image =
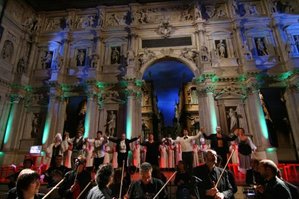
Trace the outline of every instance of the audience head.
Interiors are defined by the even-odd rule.
[[[33,198],[35,194],[39,192],[40,184],[40,180],[39,182],[40,177],[38,173],[30,169],[23,169],[20,173],[17,179],[16,188],[18,197],[21,198]]]
[[[60,167],[62,165],[63,159],[62,155],[56,155],[55,158],[55,165],[56,167]]]
[[[147,162],[145,162],[141,164],[140,169],[141,180],[143,184],[149,184],[152,180],[152,169],[153,171],[151,164]]]
[[[259,161],[258,171],[261,175],[263,177],[266,179],[270,179],[275,176],[277,176],[278,172],[278,168],[276,164],[271,160],[267,159],[266,159]]]
[[[98,186],[100,189],[106,187],[108,187],[113,181],[114,172],[113,168],[111,164],[101,164],[97,172],[96,178],[96,182]]]
[[[207,165],[211,167],[216,165],[217,163],[217,155],[216,151],[209,149],[204,153],[204,159]]]
[[[251,161],[251,166],[253,170],[258,171],[259,162],[260,161],[254,158],[252,158]]]
[[[177,167],[178,171],[185,171],[185,164],[181,159],[178,163]]]
[[[33,160],[31,158],[27,157],[23,160],[23,168],[26,169],[30,169],[33,165]]]

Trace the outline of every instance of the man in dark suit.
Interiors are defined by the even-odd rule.
[[[193,173],[193,175],[202,180],[201,181],[201,182],[197,184],[199,186],[197,186],[199,193],[201,199],[229,199],[233,197],[233,189],[231,184],[230,183],[227,171],[224,170],[224,172],[221,178],[220,177],[223,170],[222,168],[216,166],[217,160],[217,153],[213,150],[207,150],[205,154],[204,153],[205,164],[194,168]],[[218,179],[219,183],[217,184]]]
[[[207,134],[203,133],[205,139],[211,140],[211,149],[215,150],[216,151],[218,155],[220,155],[222,159],[222,164],[220,165],[224,166],[226,164],[227,160],[227,154],[229,151],[229,141],[234,141],[237,137],[238,136],[234,134],[232,135],[227,135],[223,133],[221,127],[219,126],[217,126],[216,130],[216,134],[205,135]]]
[[[118,154],[118,167],[122,167],[123,163],[123,160],[125,163],[125,169],[127,166],[127,159],[128,153],[130,150],[130,146],[129,144],[137,140],[139,138],[137,137],[131,139],[127,139],[125,134],[123,133],[121,136],[121,138],[118,138],[108,137],[108,140],[112,142],[116,143],[116,150]]]

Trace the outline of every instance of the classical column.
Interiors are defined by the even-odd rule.
[[[68,102],[68,98],[66,98],[62,96],[63,97],[60,97],[58,102],[59,106],[59,108],[57,120],[57,133],[59,133],[63,134],[65,121],[66,117],[66,109]]]
[[[59,108],[59,102],[57,99],[57,91],[55,87],[51,87],[53,88],[50,88],[49,101],[47,114],[42,137],[42,144],[43,144],[45,148],[47,148],[49,144],[53,142],[53,139],[56,134],[62,132],[56,132],[56,124],[58,116]]]
[[[126,88],[127,98],[127,102],[126,121],[126,134],[127,138],[135,137],[139,135],[141,130],[140,123],[141,125],[141,116],[139,119],[138,115],[139,117],[137,106],[138,102],[137,97],[142,94],[140,92],[140,87],[135,84],[137,83],[132,80],[129,80],[128,83],[127,90]]]
[[[8,151],[13,149],[13,143],[16,139],[18,135],[17,136],[18,130],[19,118],[17,112],[18,114],[19,105],[22,97],[20,95],[16,94],[11,94],[10,97],[10,101],[9,112],[7,122],[6,124],[4,137],[3,144],[3,150]]]
[[[268,131],[265,116],[263,110],[263,109],[259,95],[259,89],[254,85],[249,89],[251,89],[249,93],[248,94],[246,102],[246,113],[250,113],[248,118],[249,128],[253,135],[253,140],[255,144],[258,148],[257,153],[258,158],[262,159],[266,158],[271,159],[276,162],[278,162],[277,158],[276,149],[277,148],[271,147],[271,146],[268,139]]]
[[[273,31],[274,35],[275,41],[277,41],[276,45],[278,46],[274,47],[278,53],[277,56],[282,57],[284,62],[285,62],[289,59],[289,55],[286,49],[286,43],[288,42],[285,42],[281,39],[286,37],[285,33],[283,33],[281,25],[282,26],[284,25],[280,24],[281,17],[274,16],[276,17],[272,18],[272,22],[271,27]],[[283,63],[278,66],[282,67],[283,70],[286,70],[286,68]],[[274,48],[273,51],[274,52],[275,52]]]
[[[84,128],[85,127],[84,137],[86,137],[90,138],[95,137],[96,129],[96,122],[94,118],[95,118],[95,113],[97,109],[96,108],[96,101],[94,97],[95,93],[92,87],[90,87],[89,89],[88,87],[87,102],[87,108],[85,118]]]
[[[200,88],[199,97],[199,104],[201,105],[199,109],[200,123],[201,127],[205,128],[206,132],[211,132],[211,133],[215,132],[215,131],[217,124],[216,108],[213,91],[215,91],[214,90],[213,86],[208,86],[201,89]]]
[[[67,73],[67,67],[71,64],[68,62],[69,58],[70,45],[72,38],[72,34],[68,32],[66,32],[65,35],[64,39],[62,41],[63,51],[62,49],[63,57],[63,63],[61,67],[60,71],[62,74]]]
[[[299,118],[299,84],[295,85],[293,85],[287,89],[284,95],[285,101],[287,103],[285,103],[288,113],[291,129],[296,147],[297,157],[299,156],[299,122],[298,124]]]
[[[4,138],[5,134],[6,126],[8,119],[10,111],[11,105],[10,98],[8,97],[6,97],[6,99],[4,103],[3,104],[2,112],[0,114],[0,119],[1,117],[0,124],[0,143],[3,143]]]

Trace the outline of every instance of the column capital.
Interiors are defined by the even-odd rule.
[[[20,101],[20,100],[24,98],[24,96],[18,93],[12,93],[8,95],[10,96],[9,97],[10,103],[14,103],[18,104]]]

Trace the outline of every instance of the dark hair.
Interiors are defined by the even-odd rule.
[[[270,168],[272,172],[275,176],[278,174],[278,168],[276,164],[271,160],[265,159],[264,159],[260,161],[259,164],[263,164],[261,165],[265,168]]]
[[[23,166],[26,162],[30,162],[32,166],[33,164],[33,160],[30,158],[25,158],[23,161]]]
[[[151,164],[147,162],[145,162],[141,164],[140,167],[140,172],[143,172],[152,171],[153,169]]]
[[[18,197],[21,198],[23,197],[23,191],[26,191],[32,183],[40,179],[40,177],[38,173],[30,169],[23,169],[20,173],[17,179],[16,188]]]
[[[101,133],[100,134],[102,135],[103,134],[102,131],[97,131],[97,134]]]
[[[98,172],[97,170],[96,180],[97,184],[100,189],[106,187],[108,184],[110,180],[110,177],[114,175],[114,173],[113,168],[111,164],[102,164],[104,165],[100,165]]]

